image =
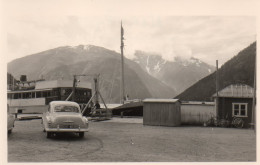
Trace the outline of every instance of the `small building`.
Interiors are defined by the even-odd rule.
[[[249,127],[252,122],[252,108],[253,110],[252,104],[253,106],[254,89],[251,87],[247,85],[243,84],[232,84],[221,90],[217,93],[212,96],[215,98],[216,106],[216,113],[218,118],[221,119],[225,119],[231,122],[232,122],[233,118],[236,117],[242,118],[244,122],[244,127]]]
[[[143,124],[145,125],[164,126],[180,126],[181,124],[181,112],[180,103],[178,99],[144,99],[143,102]]]

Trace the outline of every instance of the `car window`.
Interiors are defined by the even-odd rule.
[[[55,105],[54,111],[57,112],[79,112],[79,111],[78,107],[69,105],[57,105],[56,107]]]

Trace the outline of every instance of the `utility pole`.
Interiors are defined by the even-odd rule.
[[[124,80],[124,56],[123,52],[124,46],[124,40],[123,42],[124,38],[124,30],[122,24],[122,20],[121,22],[121,47],[120,45],[121,51],[121,65],[122,69],[121,73],[122,81],[122,88],[121,86],[122,90],[121,103],[124,104],[125,97]]]
[[[251,122],[253,129],[254,127],[254,132],[256,132],[256,110],[255,112],[256,104],[256,64],[257,64],[256,60],[257,60],[255,56],[255,61],[254,76],[254,81],[253,92],[253,96],[252,111],[252,117]]]
[[[99,83],[98,85],[99,80],[98,82],[99,75],[96,75],[98,76],[94,77],[94,83],[95,91],[95,95],[96,99],[95,97],[95,103],[98,104],[99,102],[99,96],[98,91],[99,91],[98,87]]]
[[[218,80],[219,82],[218,77],[218,60],[216,60],[216,116],[218,120],[219,118],[218,114],[219,110],[218,108],[219,108],[218,104],[219,102],[219,98],[218,93],[219,87]]]
[[[13,86],[12,84],[12,90],[16,89],[15,88],[15,81],[13,76],[11,74],[12,78],[12,82]]]
[[[73,75],[73,83],[72,96],[72,101],[75,101],[75,91],[77,79],[76,81],[76,75]]]

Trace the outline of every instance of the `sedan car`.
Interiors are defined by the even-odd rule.
[[[11,133],[13,128],[14,128],[15,118],[15,116],[9,112],[9,105],[7,105],[7,123],[8,121],[7,125],[8,133]]]
[[[47,134],[47,138],[49,138],[54,135],[60,132],[71,132],[78,133],[80,137],[84,137],[84,132],[88,132],[88,119],[81,114],[80,107],[76,102],[66,101],[53,101],[49,103],[49,106],[47,112],[43,114],[42,121],[44,129],[44,132],[48,133]]]

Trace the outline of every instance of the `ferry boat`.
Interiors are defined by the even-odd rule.
[[[10,113],[43,113],[47,111],[48,106],[49,102],[59,100],[66,100],[71,94],[73,90],[73,80],[53,80],[51,81],[36,81],[33,85],[21,86],[15,90],[8,90],[7,92],[8,104],[10,109]],[[80,106],[84,106],[90,99],[92,95],[92,88],[91,83],[85,82],[79,82],[75,88],[75,94],[74,101],[80,104]]]

